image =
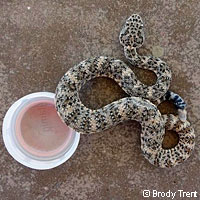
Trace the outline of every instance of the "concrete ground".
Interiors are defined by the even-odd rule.
[[[54,92],[59,79],[70,67],[91,56],[106,55],[118,58],[126,62],[121,45],[118,40],[118,36],[125,19],[133,13],[137,13],[141,15],[145,24],[146,41],[144,47],[140,49],[143,54],[151,54],[161,57],[171,68],[173,73],[172,90],[179,93],[188,102],[188,117],[195,130],[196,136],[196,146],[193,154],[185,163],[172,169],[160,169],[153,166],[143,157],[140,148],[140,125],[133,121],[125,122],[100,134],[86,135],[81,136],[80,144],[76,152],[70,160],[55,169],[44,171],[38,171],[27,168],[18,163],[9,155],[4,146],[2,138],[0,136],[0,200],[8,200],[60,200],[64,199],[71,200],[124,200],[143,199],[142,190],[156,190],[162,192],[177,192],[176,199],[181,199],[178,190],[187,192],[198,191],[198,197],[192,199],[200,199],[200,132],[200,67],[199,47],[200,21],[199,15],[200,5],[199,0],[182,1],[168,0],[155,1],[151,0],[42,0],[0,0],[0,120],[0,126],[7,110],[15,101],[26,94],[38,91],[49,91]],[[81,94],[82,101],[89,106],[95,108],[106,104],[125,95],[121,89],[112,80],[99,78],[90,82],[82,89]],[[151,83],[155,76],[143,70],[133,69],[139,78],[144,82]],[[145,199],[171,199],[167,197],[155,198],[151,197]],[[168,137],[168,142],[173,143],[174,137]],[[163,112],[171,110],[162,106]]]

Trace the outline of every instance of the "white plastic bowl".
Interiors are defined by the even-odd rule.
[[[55,94],[48,92],[40,92],[36,93],[33,93],[23,97],[18,100],[11,106],[7,112],[3,121],[3,140],[5,144],[6,148],[12,157],[17,161],[23,165],[28,167],[34,169],[42,170],[49,169],[56,167],[60,165],[66,161],[72,156],[76,149],[78,145],[80,138],[80,134],[71,129],[70,136],[70,141],[68,138],[68,142],[62,142],[62,147],[57,150],[49,151],[46,155],[45,153],[40,155],[39,151],[34,153],[34,148],[30,147],[30,149],[24,142],[22,135],[26,135],[26,133],[20,135],[17,127],[19,127],[19,123],[21,123],[20,118],[21,113],[26,111],[30,105],[36,105],[37,107],[37,102],[39,102],[38,105],[46,106],[45,102],[49,102],[52,110],[53,109],[52,105],[54,105],[54,100]],[[34,138],[33,136],[34,142],[37,142],[37,135],[40,136],[39,134],[43,134],[42,130],[46,130],[44,135],[42,136],[45,142],[40,142],[40,146],[45,145],[49,142],[53,142],[53,139],[50,141],[49,137],[53,136],[54,140],[57,136],[53,131],[51,133],[48,128],[49,124],[45,125],[45,123],[43,129],[39,125],[39,131],[34,129],[30,132],[35,134]],[[48,112],[46,116],[46,118],[42,120],[47,120],[46,122],[51,123],[48,120]],[[25,116],[25,120],[29,122],[29,126],[32,119],[27,119],[26,120],[27,116]],[[40,123],[40,119],[34,117],[35,123],[39,120],[38,123]],[[57,129],[56,123],[54,125],[53,130]],[[26,129],[20,129],[21,131],[28,130],[26,126]],[[59,124],[62,123],[61,118]],[[70,129],[70,128],[65,125],[61,126],[65,126]],[[38,117],[43,117],[42,115]],[[63,133],[58,133],[63,135]],[[47,134],[51,134],[51,136]],[[43,104],[40,103],[43,102]]]

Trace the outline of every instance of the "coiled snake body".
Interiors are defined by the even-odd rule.
[[[150,56],[141,56],[137,54],[137,48],[141,47],[144,41],[143,24],[141,17],[139,15],[133,14],[126,22],[120,34],[120,42],[124,47],[125,56],[134,66],[152,70],[157,76],[157,80],[156,84],[152,86],[148,86],[142,83],[138,80],[133,72],[124,62],[108,57],[102,56],[88,59],[70,69],[61,79],[56,89],[56,95],[55,100],[58,113],[65,123],[75,130],[82,133],[90,133],[99,132],[109,128],[121,122],[129,119],[139,121],[142,127],[141,140],[141,148],[145,157],[154,165],[162,167],[171,167],[176,165],[187,159],[190,155],[194,146],[194,131],[190,124],[186,119],[185,110],[185,104],[182,98],[176,94],[168,91],[171,79],[171,72],[167,64],[160,59]],[[79,97],[79,91],[84,83],[92,79],[100,76],[114,79],[126,93],[130,96],[111,103],[99,109],[93,110],[83,105]],[[181,114],[179,116],[171,115],[161,115],[156,105],[151,102],[152,101],[159,103],[162,101],[171,98]],[[174,148],[166,149],[162,148],[162,143],[165,133],[165,129],[174,130],[179,134],[179,142]]]

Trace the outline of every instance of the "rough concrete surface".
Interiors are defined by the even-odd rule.
[[[146,41],[140,52],[144,54],[151,54],[161,57],[171,68],[173,73],[172,90],[179,93],[188,102],[188,116],[194,127],[196,135],[196,145],[194,153],[185,163],[172,169],[160,169],[153,166],[143,157],[140,148],[140,125],[133,121],[125,122],[100,134],[82,135],[78,149],[69,161],[54,169],[45,171],[32,170],[19,164],[9,155],[4,146],[2,138],[0,136],[0,200],[8,200],[60,200],[64,199],[75,200],[124,200],[143,199],[142,190],[156,190],[162,192],[182,190],[186,192],[191,192],[197,190],[198,198],[182,198],[177,194],[175,199],[200,199],[200,132],[200,70],[199,65],[200,61],[199,50],[200,19],[199,15],[200,5],[199,0],[167,0],[154,1],[150,0],[77,0],[0,0],[0,122],[0,126],[7,110],[15,101],[26,94],[38,91],[54,91],[60,78],[70,67],[91,56],[106,55],[121,59],[127,63],[118,40],[118,36],[125,19],[133,13],[137,13],[141,15],[145,24]],[[90,107],[96,108],[127,95],[111,80],[101,78],[88,83],[83,88],[81,94],[82,101]],[[144,70],[133,69],[141,81],[151,84],[155,74],[149,73]],[[151,197],[146,199],[171,199],[167,197],[155,198]],[[163,106],[165,110],[171,111]]]

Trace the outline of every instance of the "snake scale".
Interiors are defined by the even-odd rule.
[[[194,147],[195,141],[194,131],[190,124],[186,119],[186,105],[183,99],[178,95],[168,90],[170,86],[171,78],[171,71],[167,64],[159,58],[151,56],[142,56],[137,53],[137,49],[143,45],[144,37],[143,21],[139,15],[133,13],[126,21],[120,33],[119,39],[124,48],[124,52],[126,57],[133,66],[153,71],[157,75],[157,80],[155,84],[151,86],[146,85],[139,81],[129,66],[120,60],[109,57],[102,56],[88,59],[69,69],[61,79],[56,89],[56,94],[55,98],[56,108],[59,115],[66,124],[75,130],[81,133],[93,133],[100,132],[127,120],[135,120],[139,122],[142,128],[141,135],[141,149],[146,159],[152,164],[163,168],[176,166],[181,163],[189,157]],[[113,102],[99,109],[93,110],[83,105],[79,97],[79,92],[82,86],[88,81],[97,77],[108,77],[114,79],[119,85],[129,96]],[[177,145],[170,149],[163,149],[162,144],[166,130],[175,130],[179,137],[179,141]],[[179,111],[177,116],[172,114],[162,115],[156,105],[166,100],[172,100]]]

